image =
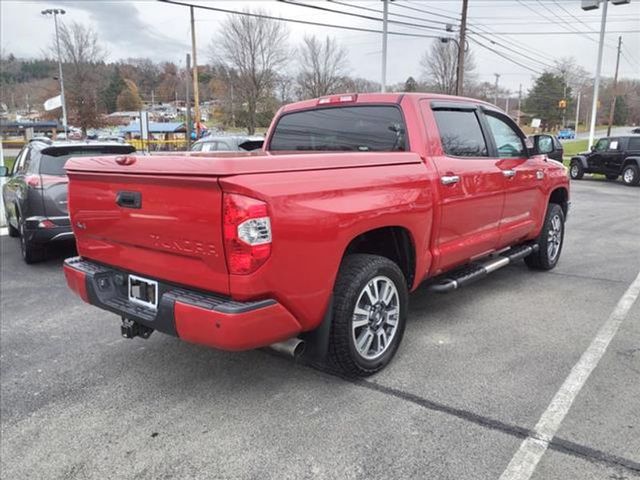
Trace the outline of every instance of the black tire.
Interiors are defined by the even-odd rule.
[[[629,164],[623,168],[622,175],[623,182],[627,185],[632,186],[640,184],[640,170],[637,165]]]
[[[355,254],[344,257],[334,288],[333,315],[329,346],[329,363],[331,367],[336,368],[343,374],[350,377],[360,377],[372,375],[385,367],[394,356],[402,340],[406,322],[408,303],[408,290],[405,277],[397,264],[384,257],[366,254]],[[385,310],[382,302],[382,315],[378,316],[378,329],[393,328],[390,324],[385,327],[387,321],[384,311],[390,311],[395,301],[399,310],[396,316],[397,324],[388,344],[382,341],[372,332],[376,322],[375,313],[370,313],[368,317],[360,318],[370,323],[364,326],[354,328],[352,323],[356,315],[355,311],[358,300],[369,301],[368,297],[364,298],[366,286],[377,277],[381,277],[383,283],[389,280],[396,289],[397,295],[392,298]],[[356,346],[356,328],[368,329],[373,340],[365,350],[373,346],[375,341],[379,349],[384,344],[379,357],[368,359],[359,352]],[[385,315],[385,321],[379,318]],[[360,330],[362,336],[367,333]],[[390,332],[386,330],[385,337]],[[375,307],[368,311],[373,312]]]
[[[569,172],[570,178],[574,180],[579,180],[583,178],[584,174],[584,169],[580,161],[573,161],[570,163]]]
[[[619,175],[608,174],[610,175],[606,175],[606,179],[612,181],[613,181],[617,180],[618,176]]]
[[[527,266],[532,269],[541,270],[552,270],[557,264],[561,253],[564,240],[564,223],[565,218],[564,213],[560,205],[552,203],[550,203],[548,207],[543,227],[537,240],[538,250],[528,256],[524,259]],[[559,220],[560,228],[560,235],[552,235],[552,229],[555,233],[556,218]],[[557,251],[553,248],[550,248],[550,240],[556,241]]]
[[[20,222],[20,240],[21,252],[23,259],[27,264],[31,264],[39,262],[45,259],[45,253],[43,248],[34,244],[26,239],[24,228],[24,223]]]
[[[8,233],[10,237],[17,238],[19,235],[19,230],[11,225],[11,224],[8,217],[6,219],[7,223]]]

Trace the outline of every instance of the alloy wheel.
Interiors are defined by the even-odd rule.
[[[364,286],[357,299],[352,318],[352,337],[356,351],[363,358],[367,360],[375,360],[384,354],[392,343],[398,329],[400,314],[400,301],[398,291],[393,281],[385,276],[377,276],[372,279]]]

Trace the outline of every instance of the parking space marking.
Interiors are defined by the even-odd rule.
[[[578,362],[573,368],[561,387],[554,397],[529,436],[522,443],[501,476],[499,480],[528,480],[532,475],[538,463],[546,451],[554,437],[559,427],[588,378],[600,361],[609,345],[632,306],[640,294],[640,273],[622,296],[611,314]]]

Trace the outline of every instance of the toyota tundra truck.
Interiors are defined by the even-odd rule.
[[[69,210],[79,256],[65,260],[66,283],[85,301],[120,316],[122,336],[147,338],[155,329],[186,341],[224,350],[245,350],[268,346],[329,365],[350,376],[367,376],[387,366],[399,347],[407,321],[409,293],[423,285],[435,292],[447,292],[467,285],[512,262],[523,259],[531,269],[549,270],[555,267],[561,254],[569,197],[567,169],[547,157],[554,150],[553,138],[540,134],[529,141],[510,116],[490,104],[468,98],[415,93],[399,94],[336,95],[286,105],[276,114],[261,151],[242,153],[178,153],[165,156],[101,156],[70,159],[65,166],[69,177]]]

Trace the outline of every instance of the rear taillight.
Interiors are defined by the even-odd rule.
[[[40,175],[29,175],[25,177],[25,180],[28,186],[34,188],[40,188],[42,187],[42,183]]]
[[[263,201],[237,194],[223,194],[223,232],[227,265],[230,274],[249,274],[258,269],[270,257],[272,239],[271,224],[267,204]]]

